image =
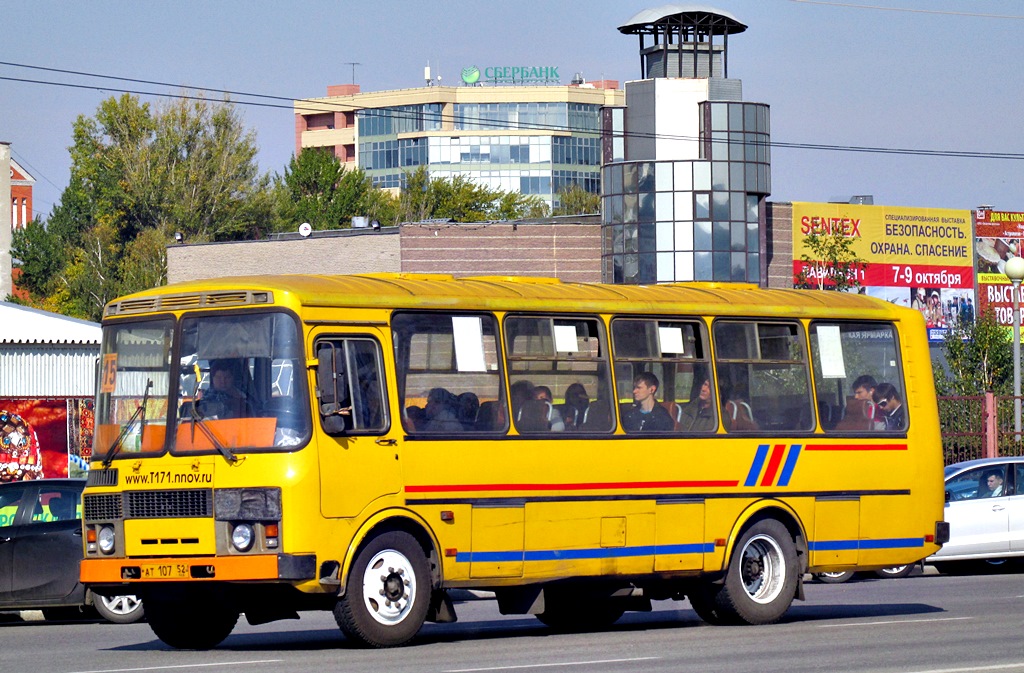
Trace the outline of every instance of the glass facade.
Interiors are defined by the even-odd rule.
[[[697,160],[617,162],[603,168],[603,238],[602,271],[605,282],[626,283],[653,283],[691,280],[761,282],[760,223],[765,197],[770,193],[769,110],[766,104],[709,101],[700,104],[700,156]]]
[[[574,183],[593,193],[600,193],[601,140],[600,135],[600,105],[564,103],[457,103],[452,105],[454,128],[450,135],[426,135],[416,138],[398,138],[398,134],[441,131],[441,104],[433,104],[360,110],[357,114],[358,132],[358,163],[377,187],[403,187],[405,173],[423,165],[436,177],[464,176],[490,188],[541,196],[551,207],[558,206],[558,192]],[[474,135],[459,135],[459,131],[472,131]],[[477,135],[482,131],[492,131],[494,135]]]

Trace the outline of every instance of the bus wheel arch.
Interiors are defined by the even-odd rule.
[[[750,624],[768,624],[779,620],[789,608],[793,600],[801,594],[801,578],[806,567],[806,541],[796,516],[784,506],[770,504],[751,510],[736,528],[727,548],[725,569],[717,580],[701,582],[691,588],[690,603],[701,618],[713,624],[745,623]]]
[[[390,532],[403,532],[414,538],[419,544],[428,560],[432,586],[436,588],[441,586],[443,577],[439,553],[439,544],[426,522],[413,513],[406,511],[385,511],[378,514],[365,522],[353,537],[343,559],[339,573],[340,585],[339,597],[344,595],[347,582],[355,560],[362,549],[375,537]]]

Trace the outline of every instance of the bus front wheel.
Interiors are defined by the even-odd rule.
[[[216,592],[189,591],[185,590],[176,595],[147,595],[145,599],[146,616],[153,632],[162,641],[173,648],[191,650],[208,650],[222,642],[233,630],[240,615],[239,611]]]
[[[778,621],[788,609],[795,597],[797,585],[797,557],[794,541],[788,529],[781,522],[771,519],[764,519],[755,523],[741,535],[730,562],[724,582],[714,598],[714,611],[723,621],[753,624],[768,624]]]
[[[335,619],[346,636],[361,645],[378,648],[398,646],[409,642],[421,628],[426,618],[431,596],[431,584],[429,567],[425,551],[411,535],[400,531],[392,531],[373,537],[358,554],[349,573],[345,594],[334,607]]]

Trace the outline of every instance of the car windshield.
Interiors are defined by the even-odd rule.
[[[96,456],[103,460],[159,453],[169,450],[174,453],[219,452],[231,460],[235,453],[250,450],[291,450],[308,442],[311,424],[306,385],[302,376],[302,349],[296,319],[280,312],[237,315],[208,314],[183,318],[177,338],[172,318],[112,325],[104,328],[101,381],[97,399]]]

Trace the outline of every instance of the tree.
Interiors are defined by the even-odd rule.
[[[165,247],[178,231],[191,242],[259,237],[274,228],[274,213],[267,175],[260,175],[255,160],[257,149],[254,133],[246,130],[232,105],[214,102],[178,99],[156,109],[128,94],[102,101],[93,117],[80,116],[74,123],[70,182],[45,226],[28,228],[17,236],[16,255],[22,262],[22,286],[29,290],[31,304],[83,318],[100,319],[103,305],[117,296],[166,282]]]
[[[601,198],[599,194],[589,192],[575,182],[559,191],[559,206],[552,211],[552,215],[579,215],[601,213]]]
[[[447,218],[461,222],[476,222],[480,221],[544,216],[548,210],[546,204],[537,196],[488,188],[460,175],[449,178],[430,178],[426,168],[422,166],[406,175],[406,185],[401,194],[397,213],[400,221],[419,221],[428,219]]]
[[[934,367],[936,388],[939,395],[978,395],[988,392],[1004,395],[1012,395],[1013,364],[1011,331],[998,323],[993,311],[983,311],[974,322],[966,321],[959,323],[948,331],[943,346],[948,373],[939,364]]]
[[[356,215],[367,215],[367,205],[374,201],[369,197],[372,190],[371,181],[361,169],[347,170],[331,151],[320,148],[308,148],[292,158],[279,183],[282,193],[279,210],[282,227],[290,230],[299,223],[309,222],[314,230],[338,229],[351,226],[351,218]]]
[[[847,236],[842,228],[835,228],[829,231],[814,231],[803,239],[803,245],[813,253],[800,255],[805,267],[796,275],[795,282],[797,287],[805,289],[833,289],[839,291],[855,290],[861,286],[861,279],[867,265],[865,260],[857,256],[852,249],[853,239]]]

